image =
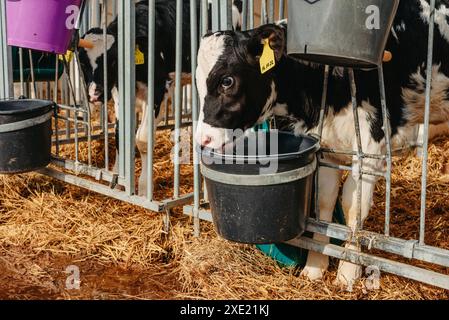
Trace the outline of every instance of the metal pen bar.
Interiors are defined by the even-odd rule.
[[[24,77],[24,72],[23,55],[23,48],[19,48],[19,62],[20,80],[20,94],[23,98],[24,94],[24,84],[25,86]]]
[[[268,0],[261,0],[261,14],[260,25],[263,25],[268,23],[268,18],[267,5],[266,1]]]
[[[248,28],[248,0],[243,0],[242,3],[242,31],[246,31]]]
[[[318,165],[325,167],[337,170],[352,172],[354,171],[353,167],[344,165],[340,165],[332,163],[328,163],[320,160]],[[362,168],[361,173],[364,175],[374,176],[376,177],[385,178],[386,173],[379,172],[363,169]]]
[[[426,203],[428,162],[429,131],[430,113],[432,82],[433,52],[433,46],[435,23],[435,0],[430,0],[430,7],[429,29],[428,42],[427,63],[426,78],[426,88],[425,111],[424,122],[423,145],[422,171],[421,192],[420,222],[419,241],[422,246],[425,242],[425,228],[426,224],[425,220],[426,216]]]
[[[12,97],[14,95],[13,84],[12,64],[12,60],[11,47],[7,46],[7,28],[6,1],[0,1],[0,35],[1,39],[0,46],[0,98],[4,99]]]
[[[58,114],[59,108],[57,104],[58,104],[58,89],[59,63],[59,59],[58,55],[55,55],[55,76],[54,87],[53,92],[54,90],[54,95],[53,100],[56,105],[55,110],[54,119],[55,117],[55,137],[56,141],[55,146],[56,155],[58,156],[60,155],[59,136],[59,123]]]
[[[353,151],[340,150],[336,149],[328,148],[322,148],[321,147],[320,152],[325,153],[335,154],[351,156],[357,156],[357,152]],[[362,153],[362,157],[368,159],[385,160],[387,156],[383,155],[369,154],[364,153],[363,155]]]
[[[385,87],[383,68],[383,65],[381,64],[378,69],[379,77],[379,83],[381,103],[382,108],[383,124],[383,128],[385,136],[386,148],[386,161],[387,165],[386,172],[386,191],[385,214],[385,228],[384,232],[386,236],[390,236],[390,225],[391,193],[391,182],[392,160],[392,154],[391,131],[391,127],[388,115]]]
[[[221,23],[220,14],[220,0],[212,0],[212,7],[211,11],[212,20],[212,24],[211,28],[212,32],[215,32],[220,30]]]
[[[122,76],[120,88],[120,108],[124,110],[124,117],[120,119],[121,127],[120,132],[124,133],[124,138],[125,145],[123,151],[125,152],[120,151],[120,154],[124,154],[125,158],[124,164],[125,178],[126,184],[125,184],[127,195],[135,195],[135,134],[136,118],[134,106],[135,100],[135,46],[135,6],[124,2],[120,3],[119,20],[121,20],[121,28],[119,28],[119,41],[122,45],[122,50],[119,55],[119,65],[120,75]]]
[[[107,74],[108,66],[107,47],[105,44],[103,52],[103,72],[104,82],[103,87],[105,91],[104,95],[103,108],[102,107],[103,113],[103,124],[102,124],[104,136],[104,166],[106,170],[109,170],[109,133],[108,126],[109,122],[108,111],[108,94],[109,96],[108,87],[108,72]],[[108,13],[108,9],[107,0],[103,0],[102,22],[103,28],[103,42],[107,45],[107,39]]]
[[[191,19],[191,56],[192,78],[192,83],[191,87],[192,91],[192,100],[191,107],[193,126],[192,125],[193,147],[194,182],[194,207],[193,211],[194,223],[194,236],[198,237],[200,234],[200,221],[199,216],[200,196],[201,182],[199,161],[199,157],[196,151],[197,144],[195,139],[197,124],[199,115],[198,108],[198,94],[196,84],[196,73],[192,71],[195,70],[197,63],[198,41],[197,14],[196,10],[191,10],[190,21]],[[197,0],[190,0],[190,7],[195,9]]]
[[[86,86],[86,82],[85,82],[83,73],[84,72],[79,72],[80,80],[80,86],[82,93],[83,97],[84,97],[82,105],[84,105],[85,109],[83,116],[85,120],[85,131],[87,135],[87,139],[88,143],[87,147],[88,151],[88,165],[91,166],[92,164],[92,158],[91,127],[91,114],[90,110],[88,94]],[[77,47],[75,47],[74,55],[77,67],[79,71],[82,70],[79,56],[79,52]]]
[[[183,0],[177,0],[176,3],[176,64],[175,87],[175,113],[174,150],[174,198],[178,198],[180,189],[180,135],[182,104],[182,57],[183,51],[182,53],[183,14]]]
[[[323,89],[322,96],[319,121],[319,139],[321,144],[321,142],[324,124],[324,119],[326,111],[327,97],[329,78],[329,69],[330,69],[328,65],[326,65],[324,71]],[[318,220],[320,220],[319,191],[319,178],[320,166],[317,166],[315,177],[315,213]]]
[[[126,31],[124,29],[124,3],[119,2],[117,10],[118,20],[118,39],[119,73],[119,88],[124,88],[125,82],[126,71],[124,66],[124,62],[125,40]],[[118,147],[119,151],[118,156],[119,172],[119,176],[125,177],[125,130],[124,125],[126,121],[125,116],[125,107],[123,104],[125,103],[124,90],[120,90],[119,105],[119,114],[117,118],[120,122],[117,124],[119,135],[119,142]]]
[[[275,17],[275,13],[274,0],[269,0],[269,7],[268,22],[270,23],[274,23],[275,18],[273,17]]]
[[[30,69],[31,81],[32,85],[31,96],[32,99],[36,99],[37,93],[36,85],[35,80],[34,67],[34,63],[32,57],[32,51],[30,48],[28,51],[29,57]]]
[[[377,266],[380,271],[394,274],[425,283],[440,287],[449,290],[449,280],[448,276],[432,271],[412,266],[402,263],[383,258],[377,257],[331,244],[325,244],[315,240],[303,237],[301,238],[292,240],[287,242],[288,244],[321,253],[325,255],[348,261],[352,263],[367,266]]]
[[[77,164],[79,161],[79,151],[78,130],[78,113],[76,110],[74,113],[74,117],[75,145],[75,160]],[[76,96],[74,88],[69,75],[67,72],[69,65],[65,56],[66,55],[61,56],[63,57],[64,66],[66,70],[67,80],[68,85],[73,98],[74,104],[76,107]],[[68,109],[67,112],[69,114],[68,119],[70,116],[70,112]],[[66,119],[66,123],[68,124],[71,122],[67,120]],[[67,138],[70,138],[70,133],[69,133]]]
[[[254,29],[254,24],[255,26],[254,19],[254,0],[249,0],[249,27],[250,29]]]
[[[362,174],[363,166],[363,151],[361,139],[361,135],[359,117],[358,111],[357,94],[354,72],[352,68],[349,69],[350,87],[354,120],[357,148],[357,158],[358,162],[357,164],[358,168],[357,187],[357,225],[356,227],[359,231],[362,227],[362,223],[361,219],[362,213],[361,211],[362,209],[361,205],[362,201],[362,186],[363,172]]]
[[[285,17],[285,2],[284,0],[280,0],[279,3],[279,20],[283,20]]]
[[[149,12],[148,23],[149,27],[148,58],[148,82],[150,85],[148,89],[148,97],[147,105],[148,121],[147,154],[148,158],[147,163],[147,199],[151,201],[153,198],[153,179],[154,147],[155,143],[154,130],[155,123],[154,122],[154,107],[155,97],[154,90],[155,86],[153,85],[155,80],[155,45],[156,29],[155,4],[155,0],[149,0],[148,4],[149,6]]]
[[[204,36],[209,30],[208,20],[209,14],[208,5],[208,1],[206,0],[201,0],[201,36]]]

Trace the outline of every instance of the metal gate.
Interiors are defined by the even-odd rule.
[[[190,0],[190,7],[200,6],[199,16],[196,10],[190,11],[190,30],[183,30],[182,0],[177,0],[176,31],[177,48],[176,57],[175,89],[170,112],[170,105],[168,97],[163,106],[167,112],[160,129],[174,129],[173,171],[174,175],[172,198],[156,199],[154,181],[154,152],[158,147],[153,136],[154,118],[148,116],[148,128],[147,197],[136,195],[135,181],[136,173],[135,138],[136,116],[133,108],[135,101],[135,8],[126,1],[106,0],[90,0],[78,25],[81,35],[91,27],[100,26],[104,29],[114,16],[118,15],[119,79],[120,94],[119,115],[123,124],[119,133],[120,152],[118,173],[110,170],[109,143],[113,135],[114,123],[110,120],[107,100],[97,110],[89,105],[86,91],[80,70],[78,53],[75,49],[72,61],[62,57],[55,58],[55,71],[63,64],[64,74],[58,79],[59,73],[55,72],[55,80],[37,84],[34,80],[21,78],[19,90],[21,94],[54,100],[60,106],[54,120],[54,144],[52,165],[40,172],[56,179],[155,211],[166,213],[166,228],[168,228],[170,208],[184,206],[184,213],[193,217],[195,236],[200,235],[200,220],[212,221],[203,192],[198,155],[193,151],[194,180],[193,192],[182,194],[180,176],[181,129],[190,126],[193,136],[198,118],[198,99],[195,84],[195,72],[191,74],[192,84],[186,87],[182,86],[182,32],[190,32],[191,38],[190,54],[192,71],[196,69],[199,37],[209,31],[232,29],[232,0]],[[388,165],[388,172],[378,173],[366,172],[361,174],[378,174],[387,180],[385,233],[381,234],[360,230],[356,235],[346,226],[324,222],[319,219],[310,219],[307,226],[308,231],[347,241],[357,240],[362,246],[442,266],[449,267],[449,250],[429,246],[424,243],[427,159],[430,97],[430,74],[428,74],[426,113],[426,121],[424,125],[422,198],[419,240],[410,241],[391,237],[389,233],[391,165],[392,152],[382,155],[364,155],[361,149],[354,153],[351,149],[343,153],[363,157],[384,157]],[[381,270],[444,288],[449,290],[449,276],[410,265],[320,242],[304,237],[288,242],[293,245],[366,266],[377,265]],[[281,19],[285,16],[286,0],[243,0],[243,29],[250,29],[257,25]],[[6,46],[6,25],[5,0],[0,3],[0,99],[14,96],[11,58],[11,49]],[[153,83],[155,40],[155,0],[149,0],[149,83]],[[154,113],[154,88],[149,86],[147,103],[150,114]],[[73,157],[61,156],[63,148],[72,148]],[[432,65],[432,41],[429,41],[428,66]],[[99,152],[94,149],[94,143],[104,143]],[[433,39],[434,24],[430,23],[430,39]],[[340,166],[334,169],[349,171],[353,168]],[[379,70],[380,83],[383,88],[383,72]],[[435,11],[435,0],[431,0],[431,12]],[[260,5],[261,15],[256,15],[255,7]],[[20,54],[23,61],[23,49]],[[432,13],[431,22],[435,19]],[[383,106],[385,112],[385,98]]]

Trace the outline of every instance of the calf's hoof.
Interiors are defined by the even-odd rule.
[[[360,279],[362,275],[362,267],[345,261],[341,261],[339,266],[336,280],[334,281],[334,285],[339,286],[352,292],[352,288],[356,281]]]
[[[305,266],[300,275],[312,281],[320,280],[323,278],[324,272],[327,270],[322,268],[313,266]]]

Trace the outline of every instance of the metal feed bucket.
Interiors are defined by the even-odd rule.
[[[369,68],[379,66],[382,62],[385,47],[400,0],[297,0],[289,2],[288,50],[288,54],[297,58],[314,62],[339,66],[359,68]]]

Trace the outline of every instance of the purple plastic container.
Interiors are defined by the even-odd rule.
[[[52,53],[65,54],[70,44],[79,10],[82,0],[7,0],[7,27],[8,45],[38,50]]]

